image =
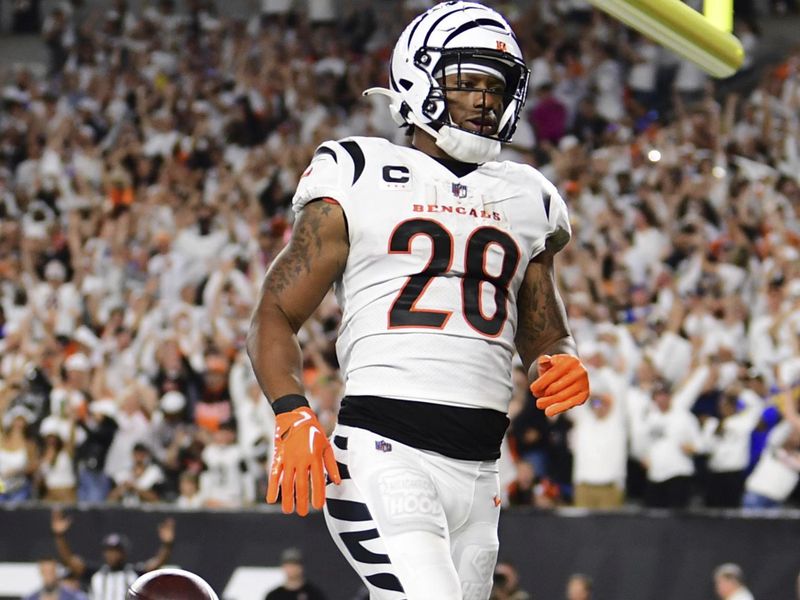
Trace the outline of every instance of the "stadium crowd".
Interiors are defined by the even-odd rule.
[[[264,13],[245,20],[227,18],[208,0],[187,0],[185,12],[162,0],[135,14],[120,0],[106,11],[85,15],[67,2],[55,6],[42,27],[51,62],[45,77],[18,68],[3,85],[0,128],[0,474],[5,486],[0,503],[30,500],[138,503],[173,502],[180,508],[235,507],[263,502],[274,420],[243,351],[250,316],[265,269],[291,234],[290,198],[318,143],[351,135],[375,135],[403,141],[382,100],[360,96],[371,85],[386,85],[388,55],[398,32],[367,9],[339,15],[333,2],[311,2],[309,13],[287,11],[285,2],[264,1]],[[560,255],[557,270],[579,351],[589,365],[594,396],[585,406],[553,421],[534,408],[522,370],[517,371],[502,473],[507,505],[610,507],[631,503],[660,507],[772,507],[799,503],[794,493],[800,472],[800,137],[800,48],[789,49],[783,61],[754,74],[758,29],[748,21],[736,25],[749,56],[742,75],[758,81],[740,93],[719,94],[701,71],[578,2],[538,2],[526,11],[498,2],[514,22],[532,71],[526,118],[502,157],[532,164],[555,182],[570,208],[574,239]],[[334,349],[339,313],[332,295],[301,331],[307,393],[325,427],[333,428],[342,391]],[[404,24],[425,2],[406,1]]]

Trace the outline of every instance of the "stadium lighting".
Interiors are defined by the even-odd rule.
[[[660,151],[655,149],[651,149],[648,153],[647,156],[650,161],[654,163],[658,162],[661,160],[662,156]]]
[[[680,0],[589,0],[595,7],[608,13],[649,38],[693,62],[710,75],[719,78],[731,77],[741,66],[744,59],[744,50],[738,39],[730,33],[718,28],[706,17],[685,4]],[[725,2],[720,2],[715,11],[723,10]]]

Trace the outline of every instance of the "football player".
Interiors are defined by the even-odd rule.
[[[512,29],[500,14],[473,1],[441,2],[411,22],[396,43],[390,65],[390,88],[365,91],[388,96],[394,120],[410,130],[411,148],[375,138],[356,137],[320,144],[298,187],[292,203],[297,215],[292,238],[267,272],[248,338],[248,349],[257,378],[276,412],[275,455],[270,473],[268,502],[276,502],[280,493],[283,512],[305,515],[310,507],[325,508],[326,521],[336,544],[367,586],[373,599],[488,599],[498,550],[499,496],[497,466],[512,388],[512,360],[516,350],[529,374],[538,407],[551,416],[584,402],[589,395],[588,376],[576,352],[554,276],[553,257],[571,239],[567,209],[556,188],[531,166],[495,161],[502,143],[511,140],[525,100],[529,74]],[[302,392],[300,348],[295,334],[333,285],[343,313],[336,347],[346,388],[331,446]]]

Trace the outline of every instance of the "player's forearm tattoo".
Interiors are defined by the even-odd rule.
[[[551,279],[548,274],[539,281],[535,282],[535,286],[529,300],[530,318],[533,332],[537,338],[545,339],[567,335],[568,331],[565,322],[566,318],[561,308],[560,299],[556,293]]]
[[[551,274],[546,270],[542,270],[541,275],[530,281],[520,296],[518,308],[520,317],[520,327],[517,337],[517,345],[522,355],[527,355],[531,360],[546,350],[548,345],[553,344],[561,339],[570,335],[565,311],[562,302],[553,282]]]

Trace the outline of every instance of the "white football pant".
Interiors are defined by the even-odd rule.
[[[369,589],[371,600],[488,600],[490,593],[498,549],[499,487],[497,462],[459,460],[410,447],[363,429],[339,425],[334,432],[332,443],[343,480],[340,485],[328,484],[325,518],[334,541]]]

